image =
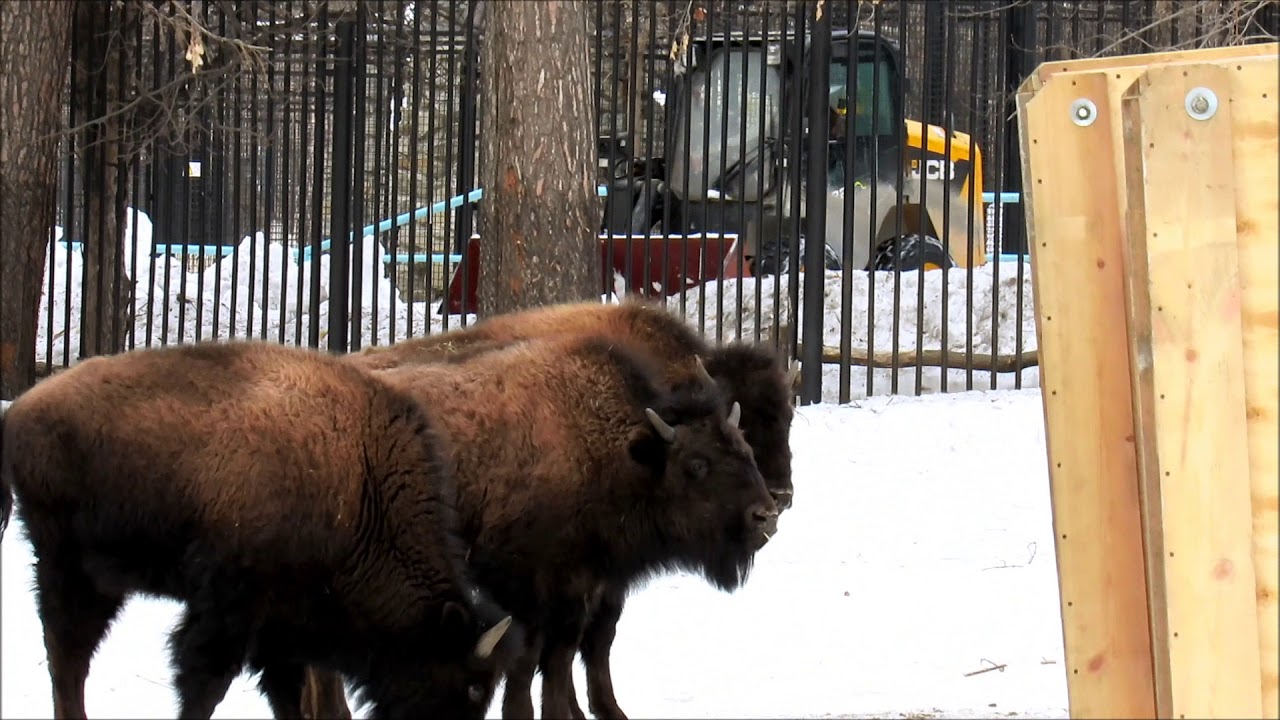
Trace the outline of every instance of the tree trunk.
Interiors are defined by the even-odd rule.
[[[63,0],[29,0],[25,2],[0,2],[0,398],[12,398],[34,383],[37,320],[44,269],[45,252],[55,214],[59,119],[69,55],[69,40],[74,4]]]
[[[596,189],[596,139],[592,137],[594,105],[591,98],[586,3],[579,0],[485,3],[481,59],[481,177],[485,195],[480,204],[479,314],[483,316],[554,303],[595,299],[603,292],[598,235],[601,211]]]
[[[72,53],[73,73],[72,105],[76,123],[102,118],[102,122],[89,125],[76,138],[84,179],[86,213],[80,337],[80,358],[123,350],[126,335],[132,324],[129,309],[132,287],[125,270],[124,223],[126,189],[128,185],[128,165],[121,156],[121,120],[110,112],[120,104],[122,51],[112,50],[110,40],[118,25],[112,15],[121,11],[110,3],[76,2],[75,37]]]

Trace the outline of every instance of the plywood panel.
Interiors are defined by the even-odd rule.
[[[1132,414],[1129,404],[1115,399],[1130,397],[1122,264],[1123,226],[1115,199],[1122,193],[1117,184],[1106,74],[1097,73],[1048,78],[1039,92],[1019,95],[1024,171],[1045,418],[1071,715],[1080,718],[1151,717],[1155,711]],[[1071,121],[1071,103],[1086,96],[1097,105],[1100,119],[1086,128]]]
[[[1236,46],[1190,50],[1180,50],[1152,53],[1069,60],[1042,63],[1033,76],[1042,82],[1050,76],[1064,72],[1079,72],[1114,71],[1126,68],[1136,68],[1140,71],[1148,66],[1181,62],[1203,63],[1232,61],[1245,58],[1275,55],[1280,49],[1280,43],[1273,42]]]
[[[1280,290],[1277,278],[1280,260],[1280,130],[1277,124],[1277,100],[1280,96],[1280,71],[1276,56],[1226,64],[1231,81],[1236,227],[1239,254],[1250,471],[1252,484],[1254,569],[1256,574],[1262,685],[1262,717],[1274,719],[1280,716],[1280,612],[1277,602],[1280,568],[1277,485],[1280,480],[1277,439],[1280,435],[1280,340],[1278,325]]]
[[[1146,498],[1159,498],[1158,507],[1148,504],[1150,535],[1160,534],[1161,544],[1148,554],[1153,631],[1157,649],[1155,668],[1158,714],[1173,717],[1259,717],[1262,708],[1252,526],[1253,522],[1238,254],[1229,70],[1213,65],[1152,66],[1141,76],[1123,102],[1129,218],[1127,265],[1135,409],[1141,452],[1140,472]],[[1196,121],[1184,108],[1184,98],[1194,87],[1211,88],[1221,101],[1213,118]]]

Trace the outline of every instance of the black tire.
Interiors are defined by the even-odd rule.
[[[751,270],[753,276],[781,274],[789,272],[791,268],[791,263],[789,246],[785,241],[780,244],[775,239],[766,242],[759,258],[752,261]],[[839,260],[830,246],[824,244],[824,271],[836,271],[842,268]],[[805,238],[801,237],[800,242],[800,272],[804,271]]]
[[[915,271],[923,267],[927,270],[955,267],[956,263],[945,251],[941,242],[936,237],[915,233],[888,239],[879,246],[867,269],[874,271]]]

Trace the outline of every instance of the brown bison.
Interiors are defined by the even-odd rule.
[[[568,672],[590,607],[587,603],[605,588],[627,588],[640,578],[677,567],[697,571],[721,587],[737,587],[747,576],[755,553],[776,530],[778,510],[735,423],[742,411],[736,403],[728,408],[718,385],[691,382],[669,389],[648,356],[610,337],[572,336],[524,341],[477,355],[462,363],[419,364],[380,371],[377,376],[430,408],[451,408],[436,415],[443,433],[449,437],[462,526],[471,550],[468,563],[476,580],[529,630],[529,650],[509,673],[507,683],[524,680],[525,691],[504,696],[504,716],[532,717],[528,686],[541,652],[556,661],[544,664],[543,717],[567,717],[576,705]]]
[[[728,398],[742,406],[741,430],[755,453],[757,464],[781,511],[791,506],[793,492],[789,436],[793,415],[792,398],[797,369],[782,367],[774,353],[765,347],[745,344],[713,346],[699,336],[689,324],[657,305],[630,299],[617,305],[591,302],[557,304],[490,317],[465,328],[374,347],[343,357],[362,368],[377,370],[446,361],[460,362],[515,341],[569,335],[594,335],[638,344],[658,362],[663,381],[670,387],[699,379],[704,367],[723,386]]]
[[[56,717],[85,717],[84,686],[92,656],[122,604],[135,592],[184,600],[185,613],[169,639],[181,716],[208,718],[244,665],[262,674],[258,683],[277,717],[299,717],[306,667],[347,675],[376,718],[483,717],[510,648],[524,646],[511,621],[467,576],[451,477],[433,422],[417,402],[370,375],[319,352],[259,343],[209,343],[90,359],[40,383],[14,402],[1,421],[0,484],[6,519],[14,498],[35,558],[37,604],[44,630]]]
[[[374,348],[347,357],[348,361],[373,371],[438,362],[463,362],[511,343],[532,338],[594,335],[627,343],[659,364],[666,387],[675,388],[703,380],[708,372],[719,382],[730,400],[741,406],[741,429],[767,485],[781,510],[790,507],[792,496],[790,433],[795,368],[786,371],[769,349],[748,345],[709,346],[686,322],[657,306],[633,301],[613,305],[590,302],[555,305],[491,317],[467,328]],[[582,634],[580,648],[587,671],[589,707],[597,717],[625,717],[613,693],[609,655],[629,586],[601,586],[587,601],[591,608],[591,619]],[[547,664],[556,661],[548,654],[540,662],[544,675],[544,695],[567,696],[573,716],[584,717],[572,688],[571,655],[557,659],[565,666],[551,671]],[[534,668],[519,662],[506,679],[506,707],[521,708],[525,705],[510,699],[515,694],[530,695]],[[550,688],[553,678],[563,678],[568,687]],[[733,585],[718,584],[725,590]]]

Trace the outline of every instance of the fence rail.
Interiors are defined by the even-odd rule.
[[[792,0],[639,0],[586,4],[600,156],[602,294],[639,294],[669,307],[714,341],[764,341],[805,362],[803,399],[845,402],[872,394],[1034,386],[1038,380],[1032,291],[1025,250],[1012,90],[1043,60],[1140,51],[1146,47],[1250,41],[1274,36],[1278,12],[1262,3],[1054,1],[825,2],[819,18],[812,3]],[[115,11],[109,28],[120,56],[109,91],[152,99],[116,119],[122,160],[108,173],[67,134],[56,227],[51,229],[36,355],[48,367],[67,366],[93,349],[85,333],[108,333],[106,347],[119,349],[226,338],[259,338],[345,351],[472,323],[476,207],[485,201],[477,182],[479,42],[475,0],[391,0],[339,5],[308,0],[213,2],[182,0],[178,5],[224,41],[194,73],[169,11]],[[88,283],[85,243],[123,240],[122,251],[99,283]],[[83,126],[95,109],[68,103],[68,126]],[[90,79],[91,68],[75,66],[68,91]],[[258,65],[244,59],[245,48],[264,48]],[[123,288],[115,307],[105,286]]]

